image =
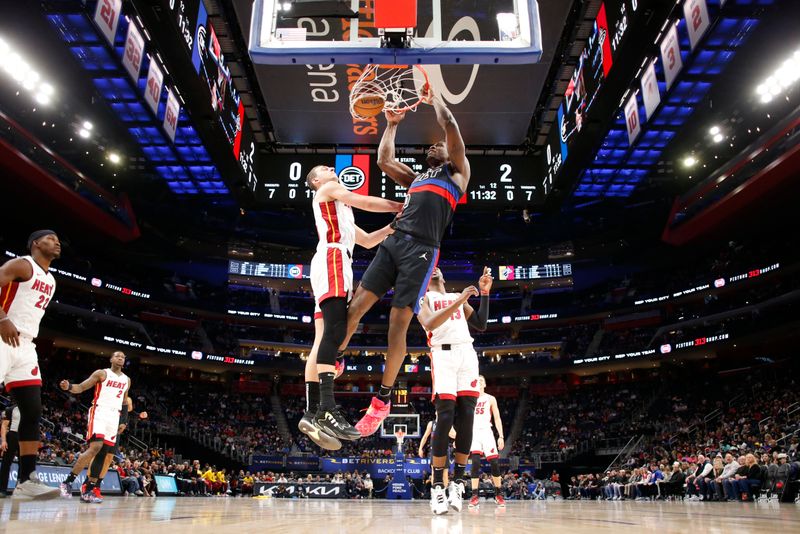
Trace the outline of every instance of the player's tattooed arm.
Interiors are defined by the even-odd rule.
[[[451,166],[456,173],[460,174],[463,178],[463,183],[459,184],[466,193],[471,174],[471,169],[466,154],[465,144],[457,122],[453,114],[438,95],[434,94],[431,88],[428,87],[423,90],[422,96],[423,100],[433,106],[436,113],[437,121],[445,133],[445,141]]]
[[[61,389],[73,394],[79,394],[93,387],[97,384],[104,381],[106,377],[105,370],[99,369],[92,373],[87,379],[79,384],[73,384],[66,380],[61,380],[60,385]]]
[[[463,303],[464,305],[469,297],[478,295],[478,290],[473,286],[469,286],[463,290],[460,296],[453,302],[449,305],[437,311],[431,311],[427,303],[427,295],[423,300],[420,310],[417,316],[419,322],[426,331],[431,332],[446,322]]]
[[[404,187],[408,188],[416,177],[416,175],[412,169],[406,165],[398,161],[395,156],[395,139],[397,128],[399,123],[404,117],[405,113],[396,113],[387,110],[385,114],[387,121],[387,125],[382,137],[379,145],[377,163],[380,169],[395,182]]]

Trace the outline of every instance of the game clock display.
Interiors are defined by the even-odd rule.
[[[334,167],[342,184],[350,190],[357,193],[404,202],[407,189],[397,184],[378,168],[375,154],[357,154],[337,155],[315,154],[311,155],[271,155],[256,193],[258,201],[270,204],[307,204],[313,198],[313,192],[306,187],[306,176],[315,166],[322,165]],[[469,207],[496,209],[507,207],[537,205],[545,202],[542,179],[536,171],[536,163],[534,158],[489,156],[473,156],[469,158],[471,170],[469,189],[458,203]],[[398,161],[408,166],[416,173],[424,172],[427,168],[424,155],[397,156]]]

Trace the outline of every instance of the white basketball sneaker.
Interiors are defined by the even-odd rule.
[[[60,494],[60,489],[57,487],[50,487],[43,483],[39,478],[37,472],[32,472],[28,480],[19,484],[15,489],[12,495],[12,499],[25,500],[47,500],[57,498]]]
[[[463,504],[464,483],[451,481],[448,488],[448,498],[450,507],[459,512],[461,511]]]
[[[446,496],[444,487],[439,486],[431,488],[431,497],[430,506],[433,514],[438,515],[446,514],[448,511],[448,501]]]

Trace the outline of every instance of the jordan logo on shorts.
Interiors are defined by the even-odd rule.
[[[427,252],[426,252],[422,254],[418,257],[426,261],[428,260],[427,256]]]

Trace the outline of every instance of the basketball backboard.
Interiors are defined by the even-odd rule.
[[[381,437],[394,439],[397,431],[402,430],[406,433],[405,438],[421,438],[420,423],[420,418],[419,414],[390,414],[382,423],[380,430]]]
[[[254,63],[278,65],[328,64],[493,64],[508,65],[537,63],[542,52],[538,3],[534,0],[500,0],[470,3],[468,11],[456,0],[417,0],[417,22],[406,48],[381,46],[380,32],[375,23],[376,0],[350,0],[350,8],[359,18],[341,18],[341,9],[334,9],[337,17],[293,15],[293,9],[299,13],[313,3],[300,0],[256,0],[253,5],[249,50]],[[317,2],[323,4],[348,4],[345,2]]]

